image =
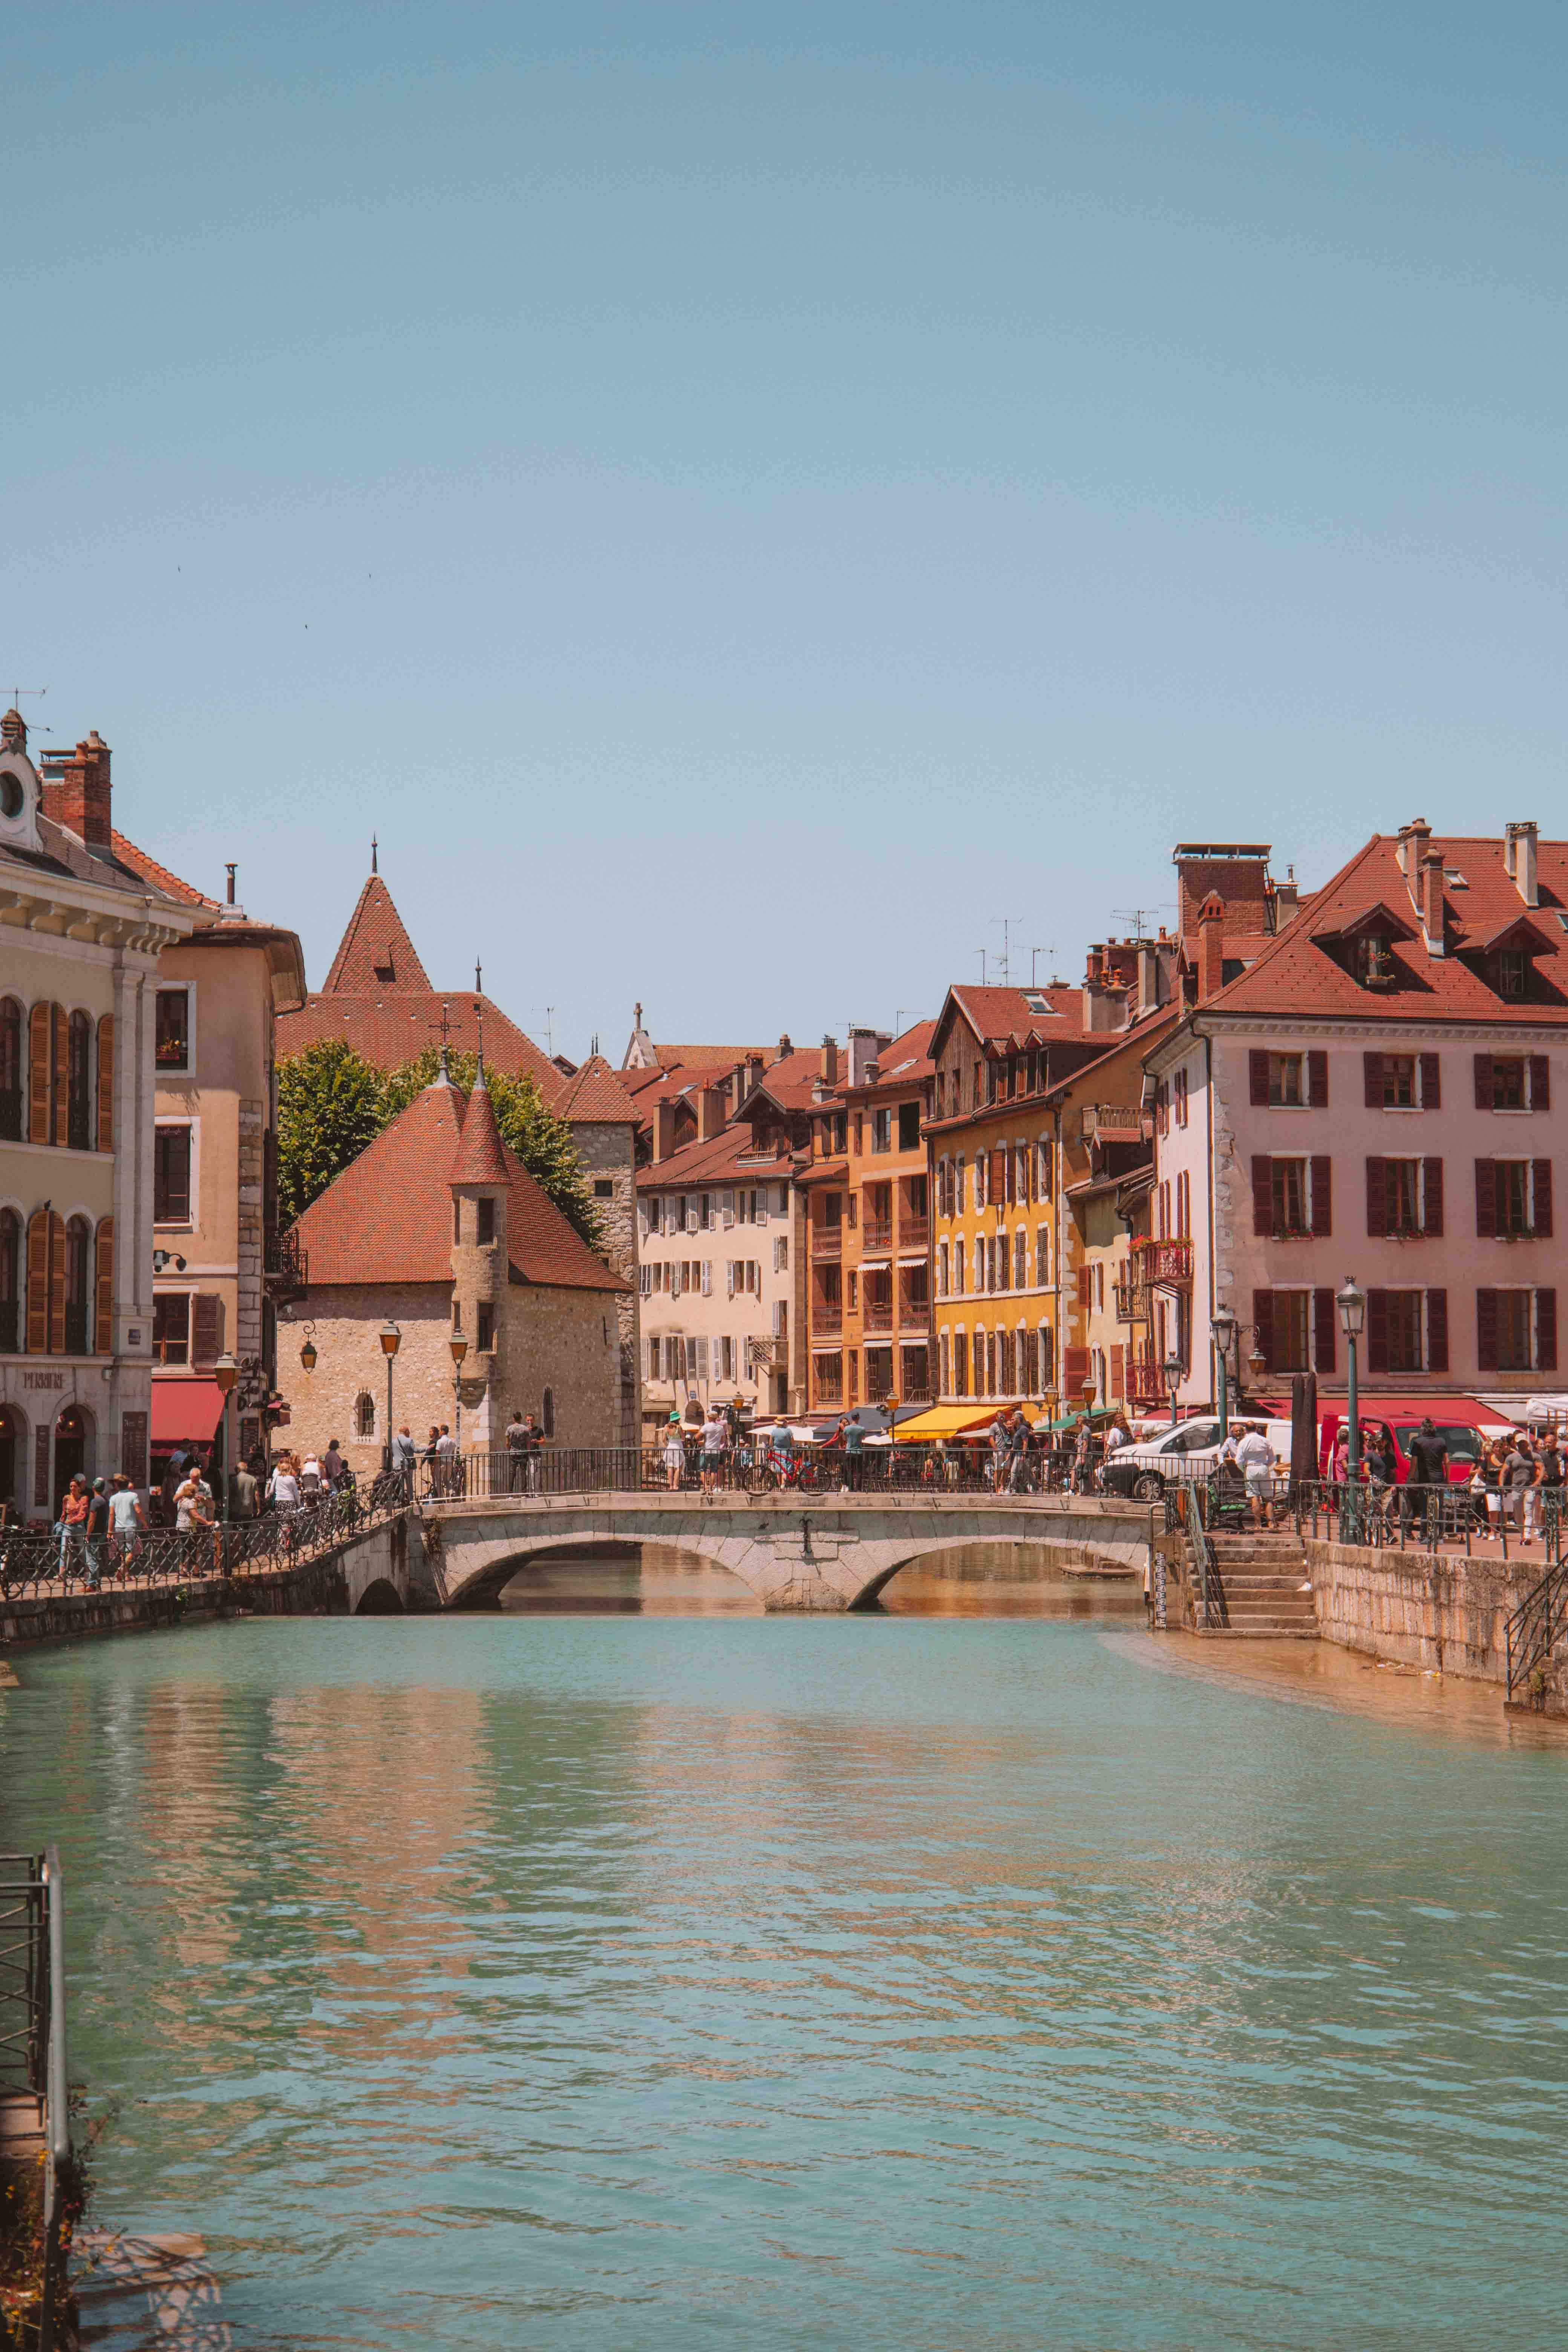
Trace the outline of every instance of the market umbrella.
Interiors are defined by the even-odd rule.
[[[1291,1476],[1293,1486],[1310,1482],[1318,1475],[1317,1389],[1315,1372],[1310,1370],[1293,1375],[1291,1414]]]

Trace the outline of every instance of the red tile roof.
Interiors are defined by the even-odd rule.
[[[450,1187],[468,1113],[468,1100],[450,1083],[438,1080],[415,1098],[309,1208],[298,1223],[302,1247],[309,1253],[310,1286],[363,1286],[408,1283],[451,1284],[451,1206]],[[512,1279],[533,1285],[617,1292],[628,1286],[592,1253],[504,1144],[498,1147],[509,1188],[507,1206],[508,1251]]]
[[[430,992],[429,982],[384,880],[374,872],[365,881],[324,983],[323,993],[363,994],[390,990]]]
[[[184,903],[222,911],[221,903],[205,896],[153,858],[117,829],[111,829],[111,847],[116,857],[164,894]]]
[[[1485,1022],[1526,1027],[1568,1020],[1568,843],[1542,841],[1538,847],[1538,909],[1528,909],[1504,867],[1500,836],[1434,836],[1429,846],[1443,856],[1445,955],[1428,956],[1399,859],[1397,838],[1375,835],[1312,899],[1310,923],[1300,917],[1267,945],[1255,962],[1215,997],[1205,1011],[1382,1021]],[[1350,928],[1360,914],[1380,902],[1401,913],[1414,936],[1390,943],[1396,985],[1369,991],[1336,961],[1323,942]],[[1535,991],[1527,1000],[1505,999],[1463,957],[1477,954],[1525,917],[1547,945],[1534,960]],[[1463,875],[1463,887],[1447,877]]]
[[[492,1185],[507,1183],[509,1171],[488,1088],[481,1079],[475,1082],[462,1126],[460,1140],[448,1181],[452,1184]]]
[[[749,1055],[767,1061],[769,1049],[759,1046],[731,1046],[655,1043],[653,1049],[663,1069],[721,1070],[732,1068],[746,1060]]]
[[[483,1006],[483,1038],[487,1065],[510,1076],[533,1078],[546,1105],[553,1108],[565,1082],[555,1064],[487,997],[475,998],[471,991],[445,996],[436,992],[384,992],[364,996],[313,994],[300,1012],[279,1016],[276,1047],[279,1057],[296,1055],[324,1038],[342,1038],[377,1068],[391,1069],[408,1062],[440,1037],[443,1007],[447,1014],[453,1050],[475,1051],[479,1041],[475,1003]]]
[[[640,1116],[625,1087],[603,1055],[591,1055],[573,1078],[568,1081],[553,1108],[557,1117],[583,1124],[637,1124]]]
[[[755,1150],[750,1127],[743,1121],[733,1122],[710,1139],[695,1139],[663,1160],[641,1170],[636,1186],[639,1192],[687,1189],[716,1182],[754,1184],[788,1180],[792,1172],[792,1158]]]
[[[1026,990],[1006,987],[976,987],[962,984],[952,987],[951,996],[963,1011],[973,1029],[984,1042],[1000,1046],[1064,1042],[1082,1034],[1082,991],[1063,985]]]
[[[876,1092],[892,1088],[907,1093],[911,1086],[921,1084],[935,1073],[930,1049],[937,1024],[935,1019],[920,1023],[892,1040],[879,1057],[879,1076],[874,1087],[856,1089],[845,1087],[842,1093]]]

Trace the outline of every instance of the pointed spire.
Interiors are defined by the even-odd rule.
[[[480,993],[482,987],[481,964],[477,958],[475,971],[475,989],[476,994]]]
[[[378,843],[377,838],[373,833],[372,848],[372,871],[373,877],[378,873]]]
[[[323,985],[322,993],[374,994],[389,989],[397,992],[430,992],[430,983],[384,880],[374,870],[364,884]]]
[[[510,1186],[510,1174],[489,1096],[480,1075],[470,1096],[463,1119],[461,1135],[449,1181],[453,1185]]]

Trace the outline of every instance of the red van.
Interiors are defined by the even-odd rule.
[[[1512,1435],[1517,1425],[1500,1417],[1495,1409],[1465,1396],[1423,1398],[1374,1396],[1359,1400],[1358,1410],[1363,1427],[1387,1428],[1394,1438],[1397,1482],[1406,1482],[1410,1470],[1408,1446],[1427,1413],[1447,1445],[1449,1483],[1468,1485],[1484,1445],[1496,1437]],[[1320,1423],[1320,1475],[1331,1478],[1334,1451],[1346,1418],[1342,1408],[1321,1413]]]

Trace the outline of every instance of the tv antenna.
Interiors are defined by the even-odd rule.
[[[554,1008],[552,1004],[542,1008],[535,1008],[536,1012],[542,1011],[545,1018],[546,1028],[547,1054],[551,1059],[554,1059],[553,1038],[553,1017]]]

